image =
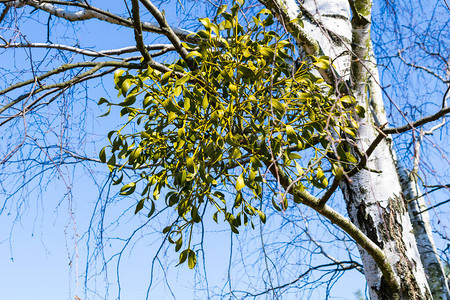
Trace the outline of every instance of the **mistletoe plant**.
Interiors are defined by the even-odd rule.
[[[257,208],[262,200],[263,185],[271,189],[274,195],[279,195],[273,187],[267,183],[268,170],[274,168],[277,174],[285,173],[299,190],[320,190],[327,188],[330,177],[342,177],[352,164],[357,164],[351,139],[357,127],[356,116],[365,114],[363,108],[355,105],[351,96],[338,97],[336,91],[318,76],[317,70],[331,67],[327,57],[308,57],[293,67],[295,46],[271,29],[274,22],[271,13],[264,8],[243,26],[240,22],[240,6],[236,3],[229,12],[223,5],[214,19],[200,19],[204,29],[195,34],[198,45],[182,44],[189,53],[185,59],[179,59],[167,66],[171,70],[165,73],[149,68],[136,74],[121,70],[116,71],[114,78],[116,88],[124,99],[122,103],[113,103],[103,98],[98,103],[121,107],[121,116],[128,116],[128,120],[123,127],[108,134],[110,145],[101,150],[100,158],[116,176],[114,184],[121,184],[125,165],[137,174],[134,180],[123,185],[120,194],[126,196],[138,191],[142,197],[136,207],[136,214],[147,203],[150,208],[149,217],[155,212],[155,203],[161,194],[165,196],[165,205],[177,210],[178,218],[163,230],[177,251],[184,249],[180,255],[180,264],[187,260],[190,269],[196,265],[196,257],[191,245],[192,227],[201,221],[207,206],[213,206],[212,218],[217,222],[219,218],[224,218],[236,234],[242,224],[252,224],[255,215],[265,222],[265,214]],[[288,208],[287,193],[271,199],[277,210]],[[293,202],[300,203],[302,199],[294,196]],[[324,170],[332,170],[326,177]],[[187,233],[187,241],[182,240]]]

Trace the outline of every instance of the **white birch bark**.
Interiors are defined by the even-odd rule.
[[[360,247],[360,250],[371,299],[430,299],[431,296],[417,247],[410,220],[403,199],[392,151],[388,141],[382,141],[370,158],[367,165],[369,169],[377,170],[378,172],[363,170],[352,178],[350,182],[344,182],[341,186],[347,202],[349,216],[353,223],[359,228],[383,250],[395,273],[399,287],[398,291],[393,285],[385,281],[380,270],[372,257]],[[378,106],[378,110],[383,111],[383,104],[381,90],[373,85],[369,100],[368,95],[370,73],[365,62],[370,61],[371,52],[370,23],[365,21],[370,19],[370,1],[356,4],[362,12],[360,21],[350,24],[350,9],[347,1],[333,1],[311,0],[299,5],[303,12],[304,29],[309,36],[313,36],[319,45],[320,54],[328,55],[332,60],[340,78],[352,78],[352,94],[366,110],[366,117],[360,121],[356,142],[361,151],[367,150],[378,134],[375,127],[379,121],[375,117],[386,119],[384,115],[373,114],[369,101],[375,102]],[[289,10],[288,4],[296,13],[300,10],[290,1],[279,1]],[[372,73],[372,79],[378,80],[378,75]],[[371,69],[376,71],[376,66],[372,64]],[[292,17],[295,13],[286,13]]]
[[[412,174],[408,174],[407,170],[400,163],[392,150],[394,156],[394,160],[399,178],[403,195],[407,204],[408,213],[412,224],[418,250],[432,295],[434,299],[450,299],[449,287],[434,241],[428,212],[418,213],[426,209],[426,204],[424,198],[418,196],[422,195],[415,173],[418,171],[418,160],[420,148],[420,143],[418,140],[415,145],[416,147],[415,152],[416,158],[414,162],[414,169]],[[376,61],[372,50],[372,56],[369,70],[370,74],[369,90],[370,98],[369,104],[376,123],[379,126],[387,123],[387,119],[382,100],[382,92],[379,83],[379,79]],[[392,143],[392,139],[388,138],[389,143]],[[409,200],[416,199],[413,201]]]
[[[397,167],[401,181],[403,193],[407,201],[409,215],[412,222],[418,248],[427,277],[428,282],[434,299],[440,299],[445,300],[450,299],[449,289],[444,270],[437,252],[432,233],[428,211],[425,211],[427,207],[424,198],[421,197],[422,193],[415,173],[408,174],[407,170],[398,162]]]
[[[321,54],[325,55],[330,57],[334,67],[338,74],[338,78],[346,80],[350,77],[350,47],[352,36],[350,20],[350,8],[347,1],[337,0],[323,1],[325,0],[306,0],[301,7],[304,24],[304,29],[311,36],[315,38],[320,46]]]
[[[390,143],[391,139],[385,139],[378,146],[368,161],[367,167],[375,172],[364,170],[354,176],[351,182],[347,182],[342,185],[343,191],[348,204],[350,219],[383,249],[396,273],[400,284],[400,292],[397,296],[390,294],[391,290],[386,285],[378,269],[367,254],[361,251],[361,255],[365,269],[365,274],[368,282],[371,299],[392,299],[398,297],[402,299],[431,299],[428,285],[410,220],[402,195],[402,191],[396,170],[394,156]],[[366,118],[361,120],[356,141],[360,150],[366,150],[379,133],[375,127],[386,123],[387,119],[385,115],[381,89],[378,83],[378,74],[374,60],[370,56],[370,41],[367,36],[365,46],[368,55],[361,57],[368,62],[364,67],[354,65],[352,77],[355,85],[354,95],[360,105],[366,108]],[[358,38],[358,34],[369,35],[361,29],[362,32],[354,32],[357,40],[365,40],[362,36]],[[362,50],[359,55],[363,54]]]

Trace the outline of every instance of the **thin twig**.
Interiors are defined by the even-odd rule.
[[[101,51],[97,51],[88,49],[84,49],[62,44],[36,43],[7,43],[5,44],[0,44],[0,48],[36,48],[55,49],[68,51],[80,54],[87,56],[96,57],[106,57],[115,58],[113,55],[120,55],[134,52],[139,51],[137,47],[133,46],[116,49],[107,50]],[[174,46],[170,44],[155,44],[151,45],[145,45],[145,48],[150,51],[155,50],[160,50],[171,51],[175,50]],[[155,53],[150,56],[154,57]],[[118,59],[124,59],[122,58],[117,58]]]

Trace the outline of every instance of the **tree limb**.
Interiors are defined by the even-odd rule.
[[[354,0],[348,0],[350,7],[352,11],[352,22],[353,22],[360,25],[366,25],[371,22],[362,15],[360,14]]]
[[[369,253],[375,261],[380,269],[387,283],[395,290],[399,291],[399,284],[396,279],[395,274],[386,256],[382,250],[349,220],[327,205],[320,206],[320,200],[312,195],[296,186],[287,190],[291,195],[296,196],[303,200],[302,203],[310,207],[335,224],[355,240],[357,244]],[[280,168],[276,168],[276,162],[265,161],[265,163],[271,173],[285,190],[292,185],[288,175]]]
[[[417,127],[437,120],[449,113],[450,113],[450,107],[446,107],[434,114],[423,118],[416,121],[400,127],[384,129],[382,133],[389,134],[397,134],[402,133],[408,131]]]
[[[285,288],[290,286],[293,285],[313,271],[318,270],[322,268],[336,266],[338,270],[333,270],[333,272],[340,270],[345,271],[343,270],[348,270],[362,268],[362,267],[359,263],[351,261],[340,261],[336,262],[325,264],[320,265],[309,268],[308,270],[301,274],[295,279],[287,283],[274,287],[272,287],[264,291],[258,293],[242,292],[249,296],[254,297],[258,297],[267,294],[272,291]],[[240,291],[234,291],[236,292],[234,293],[238,292]]]
[[[379,128],[376,129],[380,132],[378,135],[369,147],[366,152],[361,155],[361,159],[357,166],[356,166],[344,175],[347,179],[357,174],[361,169],[365,168],[367,163],[368,159],[379,144],[387,136],[380,130],[387,124],[385,124]],[[336,176],[333,181],[332,184],[326,191],[320,200],[318,205],[325,205],[329,199],[333,194],[339,186],[340,182],[344,176],[338,177]]]
[[[149,0],[138,0],[142,3],[158,22],[163,34],[169,39],[177,51],[180,55],[186,62],[192,71],[194,68],[192,59],[187,58],[188,52],[182,45],[180,39],[169,25],[166,20],[164,14],[160,12],[158,8]],[[137,0],[132,0],[135,1]]]
[[[77,68],[92,67],[91,69],[79,75],[78,75],[67,81],[53,84],[45,85],[41,85],[38,89],[28,92],[24,94],[0,108],[0,114],[17,103],[33,94],[36,94],[42,91],[65,86],[71,85],[79,81],[84,77],[89,76],[93,74],[102,68],[111,66],[114,67],[133,69],[145,69],[148,67],[146,65],[123,62],[111,61],[105,62],[84,62],[72,64],[66,64],[59,67],[49,72],[40,76],[35,77],[34,79],[22,82],[0,91],[0,96],[15,89],[19,88],[37,81],[37,82],[50,76],[72,69]]]
[[[20,115],[25,114],[32,110],[36,109],[40,105],[42,105],[40,101],[52,94],[58,92],[57,94],[53,96],[50,100],[45,103],[48,104],[52,102],[64,92],[69,87],[82,82],[95,78],[101,77],[107,74],[114,72],[118,67],[114,67],[100,73],[93,74],[83,77],[76,81],[71,83],[67,83],[65,86],[57,87],[51,90],[40,96],[32,102],[26,107],[21,111],[16,114],[2,118],[7,118],[0,123],[0,126],[2,126]],[[24,95],[20,96],[23,97]]]
[[[139,1],[137,0],[131,0],[132,6],[132,14],[134,29],[134,35],[137,47],[144,59],[143,63],[147,63],[153,61],[148,51],[145,47],[145,44],[143,40],[142,31],[142,25],[140,20],[139,5]]]
[[[133,22],[127,19],[101,9],[79,2],[58,1],[16,0],[18,1],[0,0],[0,2],[10,7],[20,7],[27,5],[47,12],[55,16],[72,22],[81,21],[92,19],[96,19],[110,23],[133,28]],[[174,33],[182,40],[192,43],[196,42],[192,32],[181,28],[171,28]],[[160,25],[150,22],[142,22],[142,29],[144,31],[151,32],[160,34],[164,34],[163,30],[158,26]],[[55,6],[55,4],[82,8],[81,10],[74,12]]]
[[[8,12],[10,7],[8,6],[6,6],[3,10],[1,14],[0,15],[0,24],[6,16]]]
[[[446,200],[438,203],[438,204],[430,206],[427,208],[423,210],[419,211],[414,214],[416,216],[430,210],[440,206],[442,205],[450,202],[450,199],[448,199]]]
[[[31,84],[36,80],[41,81],[46,78],[66,71],[72,69],[76,68],[95,67],[99,66],[103,67],[112,66],[125,68],[132,69],[142,69],[146,67],[141,64],[122,62],[113,61],[99,62],[88,61],[86,62],[82,62],[70,64],[65,64],[58,67],[42,75],[32,79],[20,82],[5,89],[0,91],[0,95],[2,95],[21,87]]]
[[[449,82],[450,84],[450,80],[447,80],[441,76],[437,74],[431,70],[423,66],[417,65],[413,63],[407,62],[402,56],[402,52],[405,50],[399,50],[398,52],[398,56],[402,62],[406,64],[408,66],[413,67],[413,68],[422,70],[431,75],[435,77],[444,83],[448,84]]]
[[[73,52],[83,55],[93,57],[106,57],[115,58],[113,55],[120,55],[134,52],[139,51],[137,47],[133,46],[116,49],[97,51],[88,49],[84,49],[62,44],[38,43],[9,43],[5,44],[0,44],[0,48],[34,48],[55,49]],[[164,54],[164,53],[175,50],[174,46],[170,44],[156,44],[152,45],[145,45],[144,47],[148,50],[161,50],[156,53],[150,54],[151,57],[153,57]],[[124,59],[122,58],[117,58],[118,59]],[[163,53],[159,52],[164,51]]]

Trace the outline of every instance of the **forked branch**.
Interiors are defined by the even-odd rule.
[[[293,185],[288,175],[283,172],[282,168],[276,167],[276,162],[265,161],[265,163],[271,173],[277,180],[282,187],[289,193],[302,199],[302,203],[310,207],[335,224],[355,240],[357,244],[367,251],[373,258],[376,262],[382,273],[387,283],[391,286],[393,290],[399,291],[399,284],[396,279],[395,274],[383,251],[359,229],[349,220],[327,205],[321,205],[320,200],[307,192],[294,185],[294,188],[288,188]]]

